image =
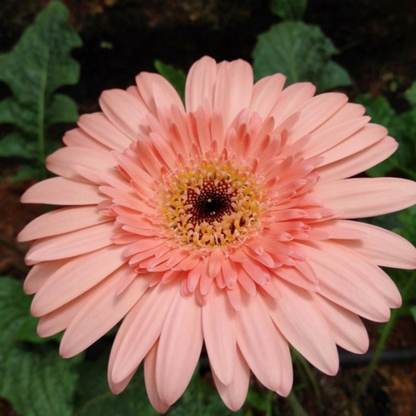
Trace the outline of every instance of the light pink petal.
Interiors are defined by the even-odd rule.
[[[331,180],[331,181],[350,177],[360,173],[380,163],[392,155],[398,149],[398,143],[390,137],[385,137],[384,139],[365,149],[359,152],[330,164],[318,168],[321,182]]]
[[[389,213],[404,209],[416,203],[416,182],[408,180],[395,178],[356,178],[317,184],[311,194],[313,196],[325,201],[325,206],[332,209],[343,211],[342,218],[364,218]]]
[[[160,337],[158,349],[158,353],[156,365],[156,382],[159,395],[162,401],[170,405],[174,403],[182,395],[190,381],[197,364],[201,352],[203,341],[201,307],[197,302],[195,296],[186,299],[182,296],[177,296],[173,301],[166,317]]]
[[[322,155],[324,158],[320,165],[322,166],[341,160],[357,153],[366,148],[371,146],[384,139],[387,135],[387,129],[381,126],[372,124],[368,124],[356,133],[332,148],[325,151]]]
[[[57,260],[59,261],[46,262],[38,264],[32,267],[25,280],[23,287],[26,294],[33,294],[37,292],[43,285],[47,280],[47,279],[67,262],[66,260]]]
[[[74,169],[75,166],[83,166],[95,170],[109,172],[113,172],[117,162],[110,152],[98,151],[96,150],[72,146],[74,147],[63,147],[55,152],[46,159],[46,167],[51,172],[69,179],[85,181]]]
[[[203,106],[206,99],[211,107],[213,103],[215,83],[217,75],[217,65],[214,59],[206,56],[195,62],[189,71],[186,83],[185,94],[186,110],[189,112],[196,111],[198,107]]]
[[[97,284],[121,266],[124,262],[122,255],[123,247],[112,246],[90,253],[77,257],[66,263],[52,275],[40,289],[33,300],[32,304],[31,311],[34,316],[40,316],[50,312],[69,302],[89,289]]]
[[[338,345],[347,350],[358,354],[366,352],[368,350],[369,342],[369,338],[365,327],[362,321],[357,315],[338,305],[318,294],[312,293],[310,295],[326,320],[332,333],[334,340]]]
[[[122,319],[140,298],[148,288],[151,276],[139,275],[121,294],[117,295],[116,293],[120,278],[126,273],[126,267],[122,267],[114,273],[100,285],[92,291],[87,302],[83,304],[65,332],[60,345],[60,353],[64,358],[68,358],[78,354],[87,348],[106,333]]]
[[[328,234],[328,238],[333,239],[351,240],[364,239],[368,238],[368,234],[363,231],[353,228],[349,226],[349,222],[344,220],[331,220],[313,224],[313,229]]]
[[[376,226],[364,223],[353,221],[340,221],[344,226],[367,234],[368,238],[363,239],[359,241],[346,242],[342,243],[352,248],[371,261],[380,266],[407,269],[416,269],[416,248],[410,242],[398,235],[392,232]]]
[[[99,100],[100,105],[104,113],[115,126],[127,136],[134,140],[137,140],[140,130],[140,126],[146,113],[149,111],[145,105],[137,99],[127,92],[123,90],[114,89],[112,90],[108,90],[103,92]]]
[[[101,224],[64,234],[56,236],[44,238],[33,243],[25,257],[26,264],[31,265],[43,261],[56,260],[76,256],[94,251],[112,244],[111,238],[114,233],[114,227],[113,223],[106,222]]]
[[[110,149],[122,152],[131,144],[131,139],[121,131],[115,127],[103,113],[96,113],[92,114],[86,114],[81,116],[78,121],[78,125],[86,132],[95,139]]]
[[[166,413],[170,406],[166,403],[161,400],[159,394],[157,390],[156,379],[156,363],[157,359],[158,345],[159,341],[157,340],[145,358],[144,363],[144,372],[145,384],[148,397],[152,405],[158,412],[162,413]]]
[[[66,329],[69,325],[74,317],[78,312],[83,305],[87,302],[92,292],[93,291],[88,291],[83,294],[59,308],[41,317],[38,324],[37,331],[38,335],[42,337],[48,337],[58,333]]]
[[[234,411],[238,411],[242,406],[246,398],[249,386],[250,376],[250,370],[239,349],[236,347],[235,356],[235,364],[231,383],[225,384],[222,383],[213,369],[212,374],[217,390],[227,407]]]
[[[280,353],[281,365],[281,384],[278,392],[280,396],[286,397],[290,394],[293,384],[293,367],[291,354],[288,343],[287,339],[283,336],[280,330],[276,327],[277,339],[279,344],[278,349]]]
[[[147,354],[160,335],[163,326],[170,307],[174,299],[181,296],[178,283],[175,282],[167,284],[159,284],[153,289],[148,291],[138,302],[135,307],[131,310],[127,316],[130,319],[124,320],[116,337],[116,342],[120,337],[119,346],[114,353],[114,360],[113,364],[109,370],[111,370],[110,377],[114,383],[118,383],[124,380],[140,363]]]
[[[23,242],[65,233],[99,224],[111,220],[111,218],[102,216],[98,213],[97,207],[93,206],[87,206],[83,207],[65,208],[55,210],[44,214],[31,222],[19,233],[17,240]]]
[[[178,94],[174,88],[165,78],[158,74],[145,72],[141,72],[136,78],[136,82],[141,96],[148,108],[155,114],[157,114],[157,108],[171,107],[171,105],[175,105],[184,112],[183,104]]]
[[[383,295],[389,307],[394,308],[400,307],[402,302],[400,293],[397,287],[386,273],[372,262],[355,251],[347,247],[348,243],[343,245],[343,242],[327,241],[324,241],[315,243],[324,251],[330,253],[348,264],[353,264],[360,281],[368,280],[373,286],[373,287]]]
[[[59,205],[90,205],[100,203],[104,198],[100,195],[97,186],[73,181],[65,178],[57,177],[53,178],[47,179],[34,185],[30,188],[22,195],[21,200],[24,203],[37,203]]]
[[[358,117],[354,119],[345,121],[336,125],[321,131],[311,133],[310,140],[305,147],[304,158],[310,158],[324,153],[325,159],[327,155],[325,152],[342,142],[355,133],[367,124],[370,118],[368,117]]]
[[[337,304],[365,318],[378,322],[384,322],[388,320],[390,316],[390,310],[385,298],[383,295],[365,275],[356,267],[354,258],[352,258],[353,263],[330,252],[326,252],[320,249],[309,247],[304,245],[304,249],[307,253],[309,262],[313,268],[319,280],[320,294]]]
[[[263,300],[260,295],[253,296],[249,296],[244,292],[241,293],[243,302],[241,309],[236,314],[236,320],[237,342],[243,356],[253,372],[263,385],[273,391],[279,391],[281,384],[282,375],[281,373],[282,365],[280,351],[278,350],[279,342],[277,333]]]
[[[296,349],[300,353],[317,368],[326,374],[333,375],[337,373],[339,364],[337,349],[327,324],[322,315],[307,292],[282,281],[279,284],[279,289],[282,294],[282,298],[277,302],[273,299],[269,298],[265,298],[268,306],[269,312],[274,322],[285,337]]]
[[[253,88],[252,97],[249,106],[252,112],[257,112],[264,120],[268,117],[272,109],[276,103],[279,97],[284,85],[286,78],[283,74],[276,74],[274,75],[265,77],[256,82]]]
[[[351,103],[347,103],[338,111],[320,126],[314,131],[317,133],[323,131],[346,121],[348,121],[364,115],[365,113],[365,107],[360,104]]]
[[[113,394],[117,395],[121,393],[127,386],[133,377],[138,367],[137,365],[125,378],[120,381],[116,383],[113,380],[112,376],[114,365],[115,358],[117,355],[122,341],[125,335],[128,331],[128,325],[120,326],[115,339],[112,346],[109,361],[107,373],[107,378],[110,389]],[[123,321],[123,323],[131,322],[132,314],[137,307],[139,301],[127,315]],[[146,296],[146,292],[144,296]]]
[[[70,147],[74,146],[75,147],[81,147],[99,151],[106,151],[107,147],[97,141],[92,137],[81,129],[77,128],[66,132],[63,138],[63,142],[66,146]]]
[[[325,93],[312,98],[300,109],[300,115],[291,130],[291,140],[295,141],[312,132],[321,125],[347,103],[348,98],[345,94],[337,93]]]
[[[234,322],[235,318],[235,311],[232,307],[224,291],[219,289],[215,284],[207,295],[207,302],[202,309],[202,318],[204,338],[210,362],[211,367],[221,382],[226,385],[230,383],[233,379],[236,353],[236,341],[235,326]]]
[[[298,111],[314,95],[316,89],[313,84],[304,82],[306,83],[295,83],[284,89],[280,95],[276,104],[273,108],[270,114],[275,120],[275,125],[277,126],[285,121],[290,116]]]
[[[220,110],[223,115],[224,123],[225,127],[228,127],[234,119],[241,111],[249,106],[251,98],[253,86],[253,77],[252,68],[247,62],[240,60],[229,62],[223,62],[218,65],[218,71],[217,80],[215,88],[214,101],[214,108]]]

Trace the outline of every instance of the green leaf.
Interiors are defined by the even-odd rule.
[[[116,396],[110,391],[107,381],[107,372],[108,356],[109,352],[101,355],[99,359],[95,361],[84,362],[80,371],[79,387],[76,393],[75,401],[76,407],[75,416],[106,415],[138,415],[155,416],[159,414],[152,408],[146,394],[143,377],[143,373],[141,367],[128,386],[122,393]]]
[[[28,166],[27,165],[19,168],[18,172],[8,180],[10,180],[10,182],[17,182],[33,178],[41,178],[43,174],[43,169],[39,166],[38,165]]]
[[[178,93],[180,97],[184,100],[184,96],[186,79],[186,75],[184,71],[176,69],[172,66],[164,63],[158,60],[156,60],[154,64],[159,74],[166,78],[174,87]]]
[[[56,90],[65,85],[72,85],[77,83],[79,78],[79,65],[71,56],[71,50],[82,45],[81,39],[71,27],[68,22],[68,11],[65,5],[59,2],[50,2],[43,11],[38,14],[33,25],[26,29],[18,42],[10,52],[0,55],[0,81],[7,83],[13,95],[0,102],[0,122],[12,124],[22,129],[22,135],[32,146],[37,145],[37,155],[39,166],[44,164],[46,133],[50,124],[58,122],[73,122],[77,120],[78,114],[75,103],[67,97],[61,94],[55,94]],[[24,154],[24,147],[20,146]]]
[[[58,123],[70,123],[76,121],[78,118],[78,112],[77,105],[74,100],[67,96],[60,94],[55,94],[52,98],[50,105],[48,109],[46,117],[46,121],[48,125]]]
[[[412,306],[410,309],[410,312],[412,316],[416,323],[416,306]]]
[[[271,12],[280,17],[284,20],[301,20],[307,4],[307,0],[272,0],[270,6]]]
[[[323,91],[330,90],[336,88],[340,86],[346,86],[351,84],[351,81],[348,72],[342,67],[333,61],[329,61],[324,67],[320,73],[316,78],[315,83],[318,91]]]
[[[268,32],[259,35],[257,43],[253,52],[253,63],[255,78],[257,79],[280,72],[287,76],[287,84],[303,81],[310,81],[317,85],[320,92],[333,88],[350,84],[350,79],[347,72],[331,61],[331,56],[338,52],[330,40],[321,31],[319,27],[310,25],[300,22],[284,22],[279,24],[272,26]]]
[[[72,415],[72,401],[77,379],[77,372],[75,366],[78,360],[63,360],[59,355],[56,345],[51,345],[37,337],[36,342],[44,342],[37,345],[24,342],[22,340],[32,341],[36,338],[34,319],[29,316],[29,307],[31,299],[23,293],[22,282],[4,277],[0,279],[0,387],[0,396],[8,400],[12,405],[15,411],[25,416],[52,415]]]
[[[414,81],[409,89],[407,89],[404,93],[405,97],[411,105],[412,107],[416,107],[416,81]]]
[[[2,383],[0,389],[0,395],[9,401],[17,412],[26,416],[52,415],[69,416],[73,414],[72,401],[78,378],[77,372],[75,367],[76,361],[62,359],[59,355],[56,347],[48,345],[40,346],[34,350],[18,345],[11,350],[2,366]]]
[[[25,137],[20,133],[11,133],[6,136],[0,141],[0,157],[20,157],[30,159],[36,159],[37,154],[35,144],[27,141]]]
[[[56,336],[45,338],[38,337],[36,330],[38,319],[31,316],[29,311],[30,309],[31,297],[26,295],[23,291],[22,283],[14,279],[4,277],[0,277],[0,309],[2,313],[0,316],[0,340],[2,340],[2,345],[13,344],[19,341],[27,341],[40,344],[48,342],[52,340],[59,340],[61,336]]]
[[[406,174],[409,178],[416,179],[416,117],[416,108],[401,114],[397,114],[391,106],[386,98],[382,96],[374,98],[369,94],[365,94],[357,97],[355,101],[362,104],[366,107],[367,114],[372,118],[372,122],[385,126],[388,130],[389,135],[395,138],[399,142],[399,147],[395,154],[385,161],[367,171],[370,176],[383,176],[392,170],[397,169]]]
[[[207,416],[215,416],[219,415],[224,416],[231,416],[240,415],[244,414],[241,410],[237,412],[233,412],[228,409],[222,401],[218,393],[214,387],[204,382],[199,374],[197,369],[188,387],[179,401],[173,405],[169,412],[169,416],[186,416],[190,415]]]

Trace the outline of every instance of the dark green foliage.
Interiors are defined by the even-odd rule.
[[[0,102],[0,122],[14,125],[18,128],[18,132],[14,132],[6,136],[0,143],[0,157],[14,156],[36,161],[34,164],[39,175],[43,168],[45,156],[55,149],[56,145],[48,140],[48,128],[51,124],[65,122],[75,122],[78,117],[77,104],[70,98],[55,91],[63,86],[77,84],[79,77],[79,65],[70,55],[72,49],[82,45],[81,39],[69,25],[67,8],[61,2],[51,2],[36,18],[35,23],[25,31],[18,42],[10,52],[0,56],[0,80],[8,85],[12,95]]]
[[[302,81],[309,81],[314,83],[319,91],[325,91],[337,87],[351,84],[348,72],[330,59],[333,55],[338,53],[331,40],[324,35],[319,27],[310,25],[300,22],[284,22],[279,24],[272,26],[268,32],[259,35],[257,43],[253,52],[255,78],[257,79],[280,72],[287,76],[287,85]]]

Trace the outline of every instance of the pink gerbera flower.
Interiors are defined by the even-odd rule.
[[[159,412],[165,412],[185,391],[205,343],[216,387],[226,405],[235,411],[244,403],[249,383],[250,369],[263,385],[285,397],[290,391],[293,379],[289,343],[322,372],[333,375],[338,371],[337,345],[360,354],[368,349],[368,335],[358,315],[377,322],[388,321],[391,308],[399,307],[402,299],[394,283],[378,266],[416,268],[416,249],[394,233],[350,219],[373,216],[400,210],[416,203],[416,183],[396,178],[349,178],[384,160],[398,148],[384,127],[370,124],[361,105],[348,103],[345,94],[330,93],[314,96],[315,88],[311,83],[298,83],[283,89],[285,77],[279,74],[267,77],[254,84],[251,66],[243,61],[217,63],[206,56],[194,64],[187,79],[185,106],[172,86],[158,74],[141,73],[129,89],[104,91],[99,101],[103,112],[81,116],[78,128],[64,135],[65,146],[47,159],[47,168],[58,176],[33,185],[22,197],[23,202],[70,206],[46,213],[29,224],[19,235],[19,241],[35,240],[25,259],[33,267],[25,282],[25,292],[35,294],[31,313],[40,318],[38,333],[44,337],[65,330],[60,349],[62,357],[71,357],[84,350],[124,318],[113,345],[107,375],[112,392],[121,393],[143,360],[146,386],[150,401]]]

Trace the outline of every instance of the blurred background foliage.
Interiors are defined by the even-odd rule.
[[[416,180],[416,1],[404,0],[393,10],[393,0],[346,0],[341,3],[330,0],[226,0],[184,0],[173,2],[158,0],[68,0],[62,3],[44,0],[5,0],[0,9],[0,113],[0,197],[6,210],[1,222],[0,277],[0,415],[156,415],[146,397],[142,373],[138,373],[124,393],[114,397],[107,387],[106,374],[107,359],[114,331],[87,351],[71,360],[60,359],[58,352],[59,336],[41,340],[36,333],[37,320],[29,315],[30,298],[22,293],[22,280],[27,272],[21,259],[27,246],[14,244],[15,236],[22,226],[41,212],[39,207],[16,208],[19,193],[33,182],[48,175],[44,168],[45,157],[60,146],[63,132],[72,127],[80,114],[98,110],[98,97],[103,89],[128,87],[140,71],[157,71],[170,80],[183,97],[186,72],[195,60],[208,53],[218,61],[242,58],[254,63],[255,80],[280,71],[288,77],[288,82],[313,81],[319,92],[339,89],[364,106],[374,122],[384,125],[401,146],[390,159],[365,173],[370,176],[399,176]],[[354,414],[413,415],[416,399],[410,396],[404,405],[395,395],[416,389],[416,380],[395,369],[384,370],[378,364],[385,346],[396,347],[391,334],[406,325],[396,336],[402,340],[398,347],[416,347],[416,329],[412,316],[416,319],[416,276],[414,272],[388,271],[399,287],[404,299],[403,308],[393,312],[391,321],[383,326],[369,326],[373,351],[362,366],[349,373],[343,367],[336,382],[318,373],[293,350],[296,377],[294,390],[288,399],[278,398],[253,380],[246,404],[238,414],[253,415]],[[169,410],[169,415],[229,415],[214,388],[205,356],[185,395]],[[380,217],[371,222],[396,231],[416,244],[416,208],[401,213]],[[394,385],[395,376],[405,387],[404,392]],[[388,393],[382,396],[386,384]]]

